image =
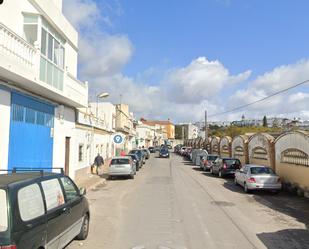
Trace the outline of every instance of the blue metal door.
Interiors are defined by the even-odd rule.
[[[11,169],[14,167],[25,167],[34,168],[45,167],[52,168],[53,144],[53,136],[52,136],[54,121],[54,106],[42,102],[38,100],[18,93],[12,92],[11,97],[11,115],[10,130],[9,153],[9,157],[8,168]]]

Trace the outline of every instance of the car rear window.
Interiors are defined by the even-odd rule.
[[[230,166],[231,165],[240,165],[241,164],[239,160],[237,159],[225,159],[224,162],[225,163]]]
[[[251,174],[255,175],[262,174],[273,175],[275,174],[273,170],[267,167],[254,167],[250,168],[250,170]]]
[[[7,202],[6,191],[2,189],[0,189],[0,232],[3,232],[7,230],[8,226],[8,221],[7,206]]]
[[[112,165],[116,165],[129,164],[129,162],[130,164],[129,159],[123,158],[124,159],[120,158],[122,159],[112,159],[111,163]]]
[[[210,161],[214,161],[219,157],[217,156],[208,156],[208,160]]]

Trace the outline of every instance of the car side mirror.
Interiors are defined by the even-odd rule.
[[[79,191],[81,196],[87,195],[86,194],[86,188],[82,187],[79,189]]]

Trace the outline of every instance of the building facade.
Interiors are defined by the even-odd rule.
[[[48,168],[57,167],[63,167],[68,175],[74,176],[74,170],[71,166],[78,153],[74,151],[75,137],[75,108],[87,107],[88,97],[88,84],[77,80],[78,34],[62,13],[62,0],[10,0],[3,3],[0,9],[0,118],[1,122],[0,129],[1,138],[0,143],[1,152],[0,169],[11,169],[15,167],[26,167],[33,168],[44,167]]]

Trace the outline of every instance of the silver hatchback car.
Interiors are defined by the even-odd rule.
[[[134,179],[134,175],[136,174],[136,166],[134,162],[132,161],[131,157],[125,156],[121,156],[119,157],[113,157],[110,163],[109,168],[109,177],[112,178],[115,176],[128,176],[132,179]]]
[[[264,166],[259,165],[247,164],[248,165],[244,165],[241,169],[236,171],[234,180],[236,185],[240,185],[243,186],[245,192],[247,193],[251,191],[252,190],[269,190],[274,192],[278,192],[282,187],[281,181],[279,177],[271,168]]]

